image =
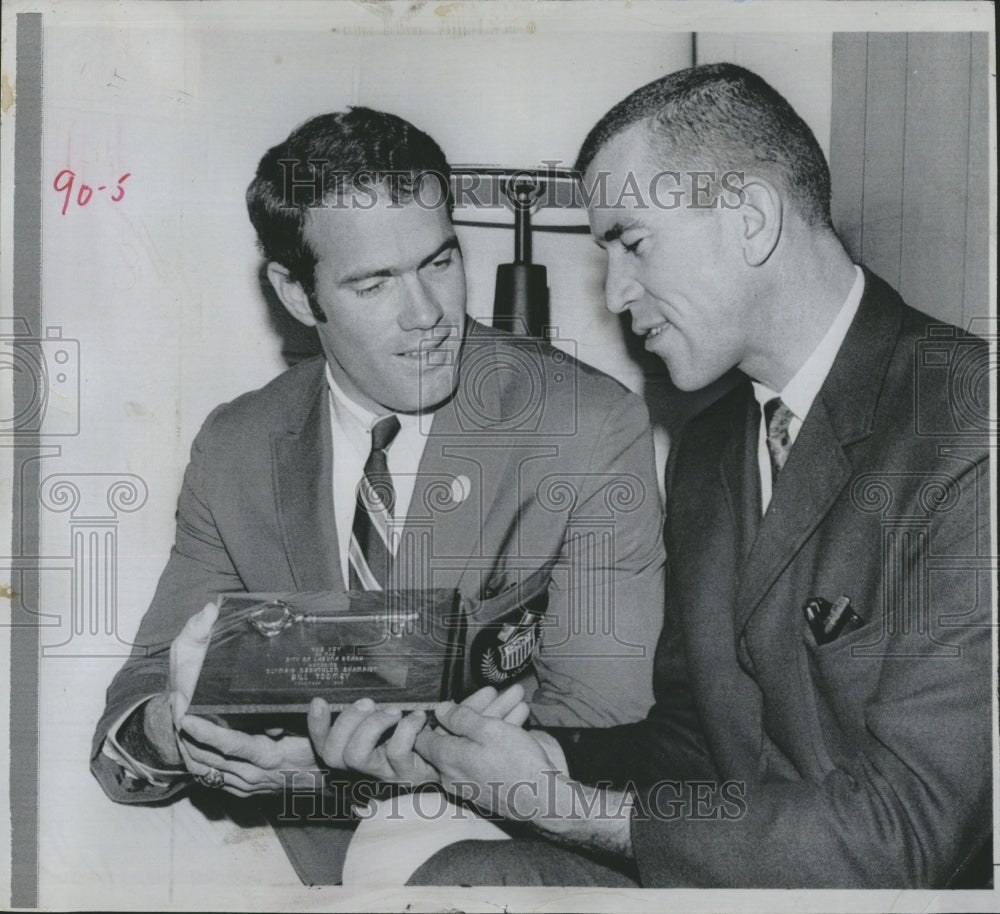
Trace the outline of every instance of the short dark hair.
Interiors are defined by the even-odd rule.
[[[430,174],[445,183],[443,193],[450,203],[450,168],[442,150],[431,137],[397,115],[354,106],[344,111],[316,116],[294,129],[287,139],[268,150],[259,163],[255,177],[247,188],[246,199],[250,219],[256,231],[263,256],[284,266],[294,281],[300,283],[312,302],[314,289],[316,257],[303,236],[308,208],[323,205],[330,196],[350,187],[384,186],[394,203],[409,200],[420,177]]]
[[[812,131],[781,94],[755,73],[730,63],[702,65],[678,71],[641,87],[612,108],[590,131],[577,157],[576,168],[582,174],[590,166],[600,149],[623,130],[642,121],[648,129],[651,150],[671,157],[672,163],[702,170],[756,172],[779,183],[801,215],[810,225],[832,227],[830,208],[830,176],[827,161]]]

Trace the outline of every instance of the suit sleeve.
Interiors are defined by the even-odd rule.
[[[208,419],[194,442],[178,502],[175,543],[149,609],[141,622],[131,656],[113,680],[107,691],[105,710],[96,728],[91,750],[91,770],[107,794],[116,802],[139,803],[163,801],[186,788],[187,780],[159,786],[130,775],[103,750],[108,731],[132,707],[167,688],[169,669],[169,650],[156,648],[168,645],[177,636],[186,621],[221,593],[245,589],[228,555],[213,518],[208,494],[211,490],[208,453],[214,412]]]
[[[686,679],[684,654],[679,630],[672,625],[668,613],[656,652],[656,702],[645,719],[632,723],[604,728],[584,728],[558,727],[546,728],[559,742],[565,754],[570,776],[586,784],[606,786],[629,791],[658,784],[666,780],[708,780],[716,777],[716,770],[702,735]]]
[[[565,538],[555,566],[541,654],[535,664],[540,684],[531,701],[534,721],[549,726],[578,724],[606,726],[642,718],[652,703],[652,649],[662,623],[664,556],[662,541],[662,511],[656,479],[651,432],[644,403],[637,396],[622,390],[593,427],[586,430],[591,450],[586,472],[570,479],[575,504],[569,514]]]
[[[654,664],[655,703],[644,720],[612,727],[598,728],[553,727],[546,728],[559,742],[565,754],[570,774],[576,779],[591,785],[606,784],[621,790],[658,783],[664,779],[707,779],[715,776],[715,769],[701,732],[689,685],[682,629],[674,615],[670,599],[670,559],[667,555],[665,566],[665,585],[666,596],[662,627],[657,641]],[[665,469],[668,506],[677,448],[673,447]]]
[[[991,701],[992,635],[987,556],[991,555],[988,468],[985,461],[958,480],[958,503],[963,509],[938,512],[929,538],[912,542],[906,565],[910,595],[928,594],[931,636],[947,650],[928,651],[928,633],[915,626],[885,626],[884,651],[873,696],[851,709],[858,719],[857,736],[820,780],[766,777],[734,787],[736,804],[689,804],[679,813],[654,786],[640,791],[631,830],[634,852],[644,886],[842,887],[939,887],[945,885],[970,853],[988,837],[991,825]],[[831,646],[843,690],[850,690],[852,647],[872,636],[863,628]],[[928,582],[915,580],[931,556],[941,572]]]

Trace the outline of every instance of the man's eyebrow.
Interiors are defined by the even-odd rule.
[[[601,236],[594,236],[594,243],[603,250],[606,244],[618,240],[621,236],[630,226],[624,225],[620,222],[617,222]]]
[[[348,285],[370,279],[381,278],[387,278],[398,274],[403,271],[397,268],[382,268],[371,270],[365,270],[342,277],[337,285]],[[459,245],[457,237],[452,235],[418,264],[417,269],[421,269],[439,257],[446,251],[458,249]]]
[[[606,243],[618,240],[627,227],[618,222],[617,222],[603,234],[603,241]]]
[[[432,253],[423,259],[418,266],[418,269],[425,267],[447,251],[453,250],[457,250],[459,246],[457,236],[453,235],[447,239]]]

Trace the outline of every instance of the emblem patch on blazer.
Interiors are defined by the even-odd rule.
[[[490,627],[479,633],[474,640],[472,648],[472,660],[474,675],[482,685],[502,685],[512,681],[526,671],[531,664],[536,650],[541,643],[542,633],[540,624],[542,616],[525,609],[520,619],[515,623],[507,622],[496,628]]]

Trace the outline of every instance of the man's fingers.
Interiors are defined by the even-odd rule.
[[[238,730],[222,727],[202,718],[186,715],[181,722],[181,733],[211,751],[268,771],[282,768],[299,769],[315,765],[315,756],[310,743],[305,737],[287,736],[277,740],[262,734],[248,734]]]
[[[486,717],[505,718],[524,698],[524,689],[518,682],[496,696],[494,700],[480,712]]]
[[[169,690],[180,694],[179,704],[183,706],[181,713],[185,712],[193,695],[210,640],[213,627],[218,615],[218,606],[210,602],[198,613],[188,619],[180,633],[171,645],[170,654],[170,683]]]
[[[395,709],[391,710],[376,710],[358,724],[344,750],[343,757],[347,767],[373,773],[377,773],[370,770],[372,763],[371,757],[381,736],[391,727],[395,726],[401,720],[401,711]]]
[[[317,735],[323,737],[322,743],[314,741],[315,750],[329,767],[341,769],[346,766],[343,756],[345,748],[351,740],[357,727],[375,711],[375,702],[368,698],[356,700],[350,707],[340,712],[337,718],[323,736],[323,731],[328,723],[325,716],[320,716],[319,710],[322,706],[315,702],[323,700],[314,700],[317,715],[315,725],[312,720],[313,704],[310,708],[310,734],[312,738],[312,727],[317,727]]]
[[[214,603],[208,603],[201,611],[191,616],[186,622],[171,647],[172,660],[175,653],[207,648],[211,635],[212,629],[218,616],[218,606]]]
[[[169,692],[169,706],[174,729],[178,730],[180,726],[180,720],[186,715],[189,704],[189,698],[177,690]]]
[[[518,727],[523,727],[530,715],[530,708],[526,703],[520,702],[505,715],[503,719],[505,722]]]
[[[188,756],[200,770],[193,773],[200,774],[207,773],[212,767],[227,775],[227,783],[246,789],[263,786],[266,779],[262,770],[252,765],[224,756],[182,737]]]
[[[187,714],[181,721],[181,733],[210,750],[220,755],[247,762],[261,768],[270,769],[283,762],[291,763],[291,760],[283,759],[282,748],[277,741],[263,735],[250,735],[237,730],[219,726],[205,719]]]
[[[386,757],[392,769],[398,777],[415,781],[419,763],[414,751],[414,745],[417,734],[424,728],[428,716],[422,711],[415,711],[400,720],[385,747]]]
[[[524,694],[522,685],[516,684],[498,695],[491,689],[482,689],[465,699],[461,704],[456,706],[453,702],[444,702],[435,707],[435,716],[439,723],[453,733],[476,738],[482,734],[488,721],[507,718],[513,712],[512,722],[519,726],[528,718],[520,718],[523,711],[519,709]]]
[[[194,775],[202,775],[212,768],[231,774],[239,780],[228,779],[225,784],[256,793],[273,793],[281,790],[285,783],[283,772],[307,771],[315,768],[315,757],[310,742],[303,737],[287,736],[277,740],[264,735],[251,735],[216,725],[209,721],[189,715],[183,718],[178,744],[186,767]]]
[[[332,726],[332,714],[329,704],[323,699],[317,697],[311,701],[307,715],[308,732],[314,748],[318,756],[323,757],[325,748]]]
[[[226,785],[236,787],[244,791],[275,792],[282,783],[281,775],[270,772],[246,762],[224,756],[182,737],[189,758],[195,767],[188,767],[195,775],[204,774],[213,768],[223,772]]]
[[[467,758],[469,745],[467,741],[439,729],[435,730],[426,727],[417,734],[415,741],[415,751],[441,773],[443,779],[465,776],[460,764]]]
[[[435,719],[438,723],[443,725],[454,711],[457,706],[455,702],[449,700],[440,702],[432,708]]]
[[[461,706],[470,708],[476,712],[483,713],[497,698],[497,691],[491,685],[480,689],[462,701]]]
[[[447,741],[456,739],[443,731],[425,728],[416,735],[414,746],[417,753],[436,767],[440,767],[438,763],[442,757]]]
[[[422,710],[416,710],[401,719],[387,745],[393,745],[398,746],[405,745],[408,751],[412,751],[414,742],[417,735],[426,725],[428,717],[426,712]]]
[[[193,774],[197,773],[195,770],[199,764],[191,758],[190,752],[185,740],[178,735],[177,746],[186,769]]]
[[[231,767],[223,767],[226,763],[225,759],[219,764],[213,764],[210,760],[204,763],[193,757],[188,770],[196,777],[204,776],[214,769],[222,773],[223,777],[223,784],[214,789],[221,789],[228,793],[242,797],[275,793],[276,786],[262,780],[254,773],[256,769],[250,769],[250,778],[245,777],[243,772],[234,771]]]
[[[195,774],[202,774],[212,767],[222,770],[229,770],[234,761],[183,736],[180,741],[183,747],[184,754],[187,760],[192,763],[187,767]]]
[[[253,738],[236,730],[217,725],[208,720],[192,715],[185,715],[180,722],[181,735],[186,735],[198,742],[213,749],[223,755],[239,755],[245,757],[246,743]]]
[[[495,720],[484,716],[465,706],[458,706],[445,714],[443,720],[440,714],[436,715],[440,723],[453,734],[470,738],[480,743],[488,732],[491,724],[496,724]]]
[[[191,640],[200,643],[208,641],[213,627],[218,615],[218,605],[211,601],[198,613],[188,619],[182,632],[182,636],[186,631]]]

